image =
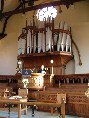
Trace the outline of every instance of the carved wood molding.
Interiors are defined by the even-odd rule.
[[[72,43],[73,43],[78,53],[79,60],[79,64],[81,67],[82,64],[81,57],[79,49],[77,45],[72,38]]]

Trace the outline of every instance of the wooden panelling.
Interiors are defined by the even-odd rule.
[[[65,56],[61,55],[59,54],[61,53],[54,54],[56,53],[49,54],[51,53],[46,54],[45,52],[45,54],[41,56],[38,54],[39,55],[35,54],[37,55],[34,54],[34,56],[30,55],[31,56],[28,55],[24,56],[26,55],[22,56],[20,54],[20,57],[17,57],[22,60],[23,60],[24,64],[24,68],[27,69],[31,69],[36,68],[37,69],[37,73],[38,71],[42,64],[43,66],[44,64],[45,68],[49,68],[50,70],[48,74],[51,74],[51,68],[53,65],[54,69],[54,74],[62,74],[62,72],[61,68],[65,66],[66,66],[66,65],[68,62],[69,61],[74,57],[71,55],[63,55]],[[54,61],[52,65],[50,61],[53,60]]]

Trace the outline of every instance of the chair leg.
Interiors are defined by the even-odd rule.
[[[62,116],[61,111],[61,107],[57,107],[57,111],[60,115],[59,114],[59,118]]]

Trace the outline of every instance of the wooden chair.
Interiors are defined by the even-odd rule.
[[[10,95],[10,90],[9,92],[8,88],[3,88],[5,87],[1,88],[0,89],[0,99],[5,99],[9,97]],[[1,107],[5,107],[6,104],[5,103],[1,103],[0,106]]]
[[[20,96],[25,99],[25,97],[27,102],[28,100],[28,89],[26,88],[19,88],[18,91],[18,96]],[[25,108],[26,113],[24,114],[27,114],[27,105],[21,105],[22,108]]]
[[[66,94],[64,93],[57,93],[57,103],[61,103],[60,104],[64,102],[65,104],[66,102]]]
[[[66,94],[62,93],[57,93],[57,99],[56,103],[60,104],[65,104],[66,102]],[[59,118],[62,114],[61,111],[61,107],[57,107],[55,110],[58,115],[59,113]],[[53,110],[54,111],[52,106],[51,109],[51,114],[53,114]],[[65,107],[63,108],[64,110],[65,112]],[[66,105],[64,105],[64,106],[65,106]],[[63,107],[63,106],[62,105],[62,107]]]
[[[23,98],[28,98],[28,89],[20,89],[19,87],[18,92],[18,96],[21,96]]]
[[[61,111],[61,107],[59,107],[57,108],[57,112],[60,114],[59,117],[62,116],[63,113],[62,112],[65,112],[65,107],[66,99],[66,94],[62,93],[57,93],[57,103],[62,104],[62,109],[64,109],[64,110]],[[66,113],[64,113],[64,114],[65,114]]]

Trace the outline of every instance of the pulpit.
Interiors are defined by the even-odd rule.
[[[34,89],[38,90],[43,89],[44,83],[44,75],[46,74],[38,73],[32,73],[30,78],[28,78],[29,80],[28,88],[33,89]]]
[[[28,88],[28,98],[31,99],[36,99],[37,97],[37,91],[43,90],[44,86],[44,75],[46,74],[38,73],[31,73],[31,77],[27,78],[29,79]]]

